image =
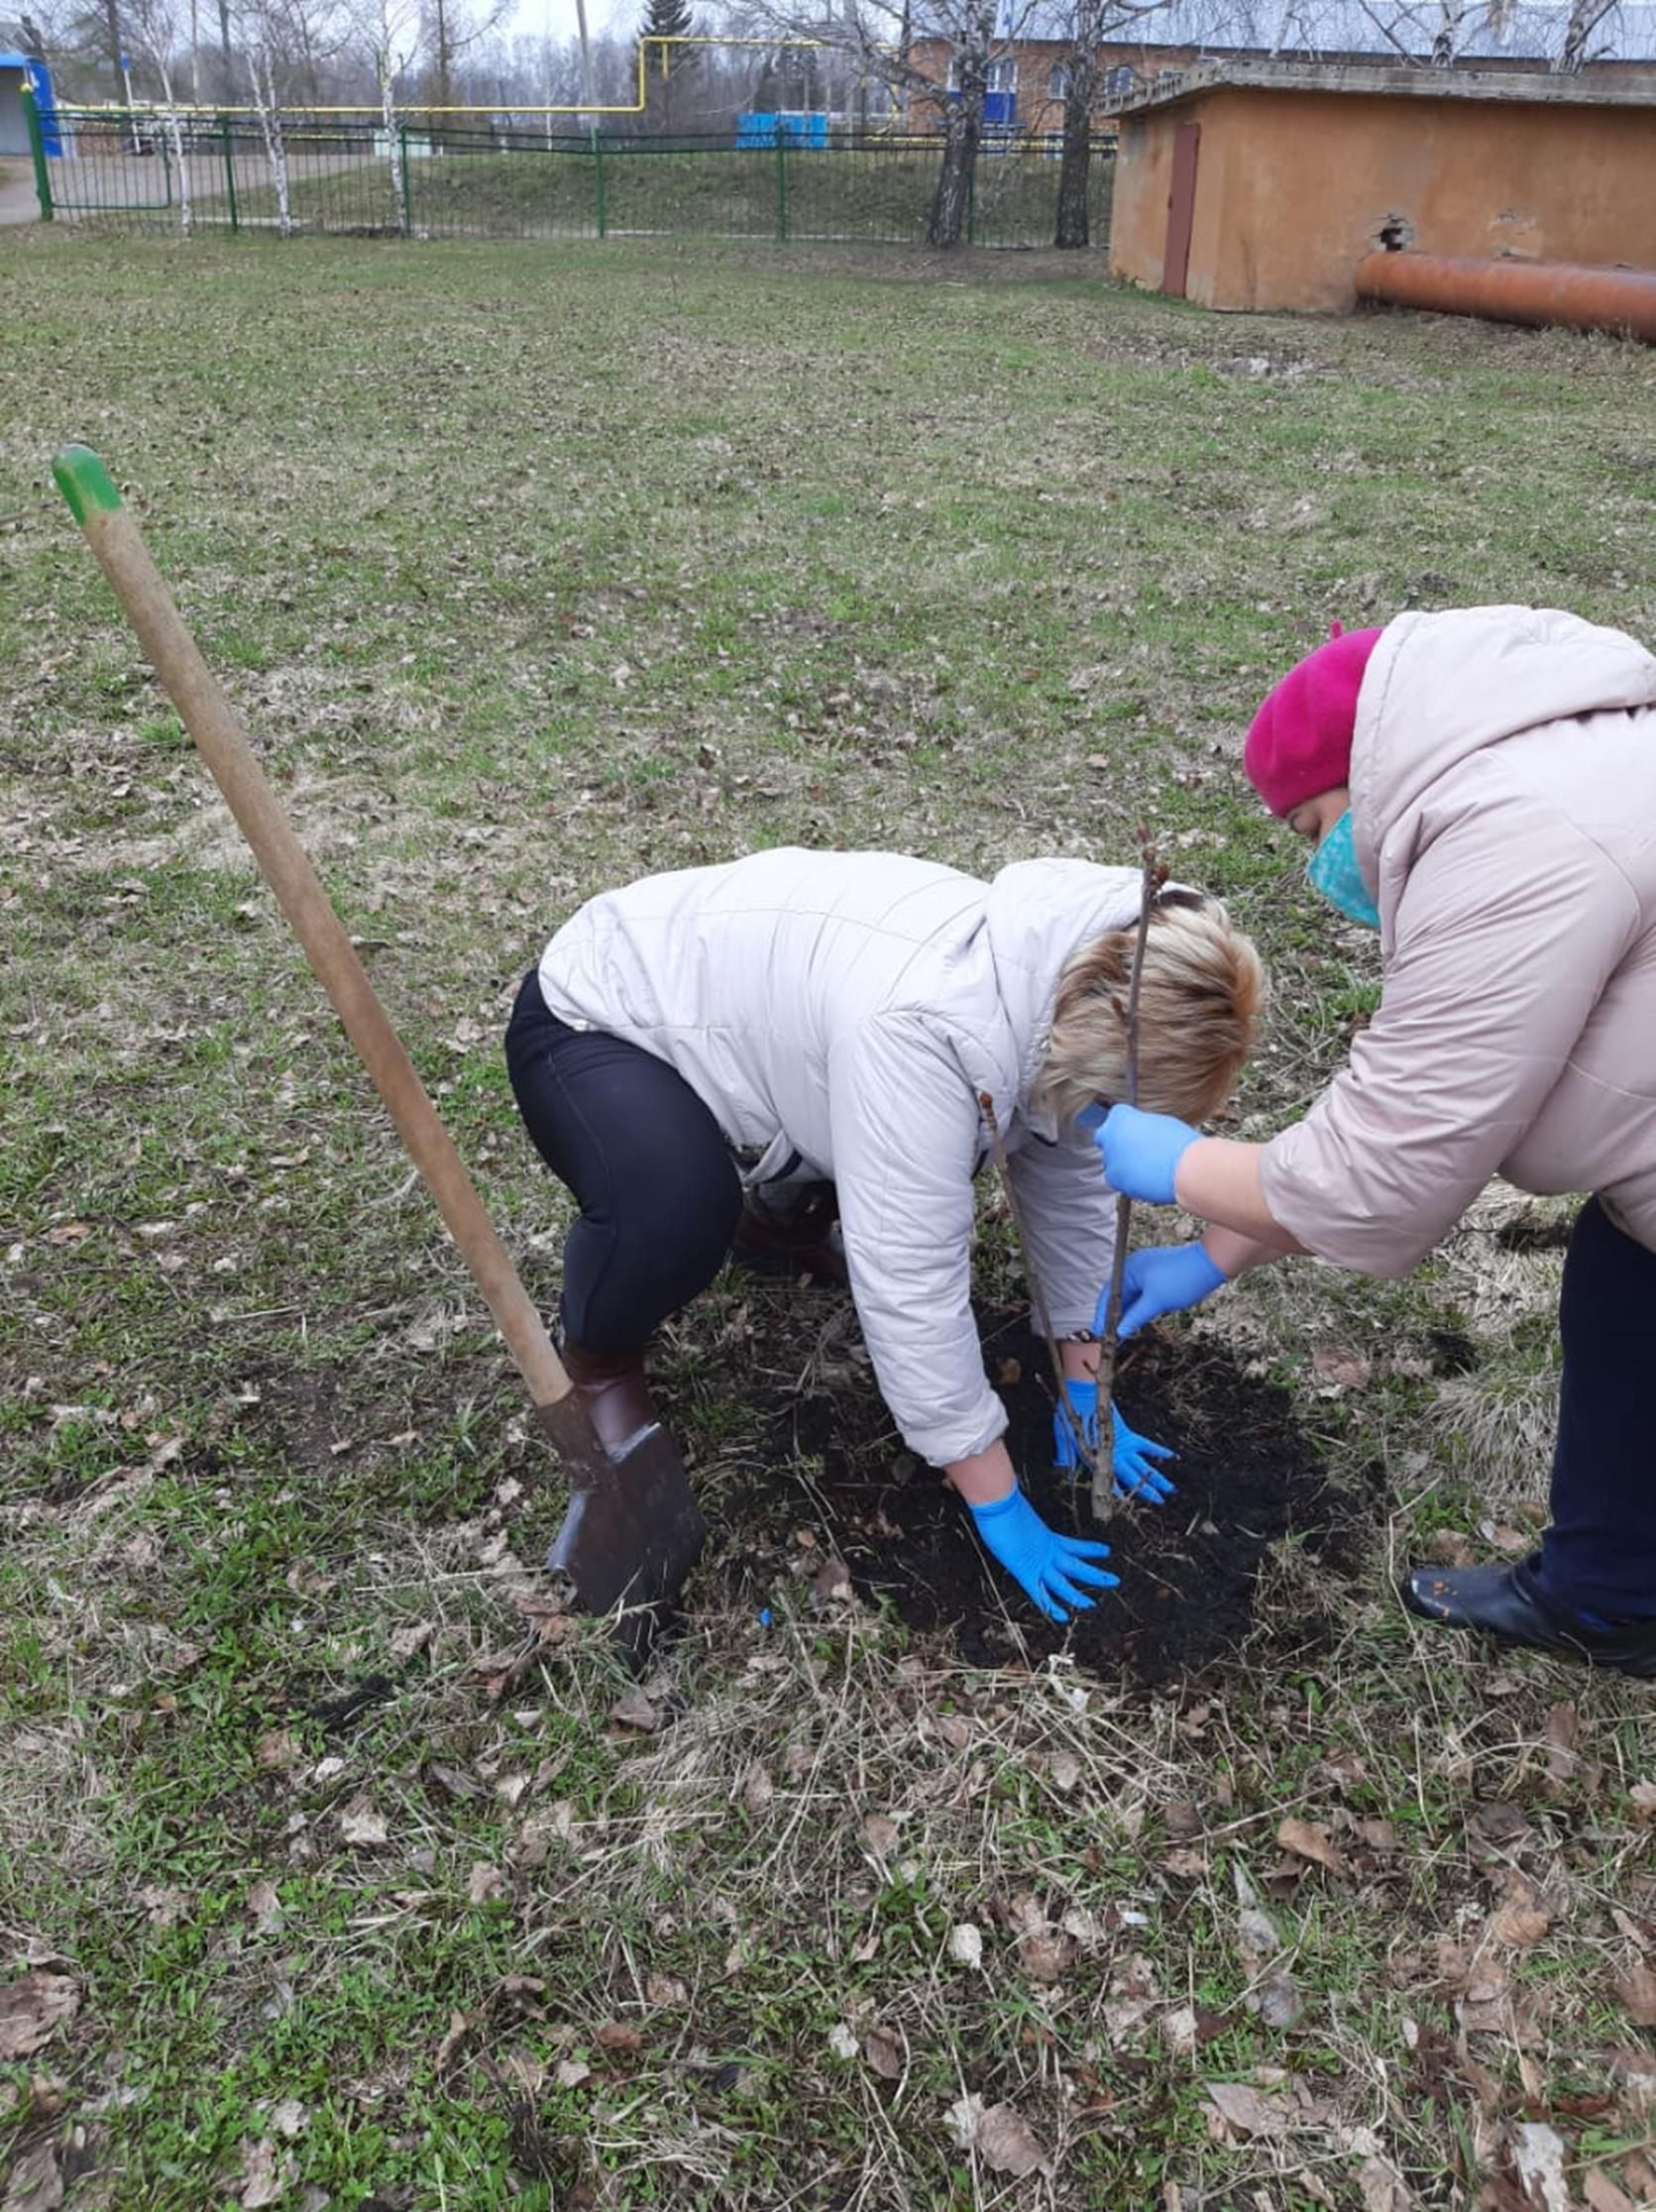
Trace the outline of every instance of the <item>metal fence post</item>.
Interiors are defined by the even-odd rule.
[[[33,90],[26,85],[22,93],[22,101],[32,154],[36,186],[42,220],[49,222],[54,219],[53,194],[41,123]]]
[[[779,242],[787,243],[789,232],[788,199],[787,193],[786,132],[779,116],[776,126],[777,207],[777,236]]]
[[[232,127],[228,115],[221,118],[221,138],[223,151],[230,224],[233,234],[239,232],[239,213],[236,193]]]
[[[408,134],[407,125],[399,125],[399,143],[402,177],[402,202],[403,236],[412,235],[411,186],[411,176],[408,153]]]
[[[595,191],[597,234],[601,241],[607,237],[607,209],[602,135],[596,127],[592,134],[595,173]]]

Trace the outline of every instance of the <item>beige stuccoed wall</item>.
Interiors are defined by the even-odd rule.
[[[1174,132],[1180,122],[1197,121],[1202,131],[1187,285],[1189,297],[1215,308],[1342,311],[1355,304],[1353,272],[1388,220],[1401,219],[1408,245],[1433,254],[1563,260],[1656,268],[1656,108],[1217,87],[1141,117],[1124,118],[1115,192],[1110,266],[1128,279],[1156,287],[1160,281]]]

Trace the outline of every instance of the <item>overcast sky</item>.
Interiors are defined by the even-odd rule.
[[[577,18],[574,0],[519,0],[506,25],[509,33],[543,37],[549,32],[556,40],[574,39],[577,34]],[[595,37],[606,31],[619,31],[631,35],[644,11],[643,0],[587,0],[590,33]]]

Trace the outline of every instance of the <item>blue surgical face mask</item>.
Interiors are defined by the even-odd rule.
[[[1362,926],[1379,930],[1381,917],[1361,876],[1355,850],[1353,817],[1348,807],[1316,848],[1307,865],[1307,876],[1315,888],[1343,915]]]

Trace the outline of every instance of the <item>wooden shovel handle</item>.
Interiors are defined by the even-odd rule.
[[[99,456],[83,446],[67,446],[55,459],[54,474],[144,649],[216,782],[377,1088],[491,1312],[538,1409],[555,1405],[572,1389],[567,1376],[458,1155],[248,741],[239,719],[195,644]]]

